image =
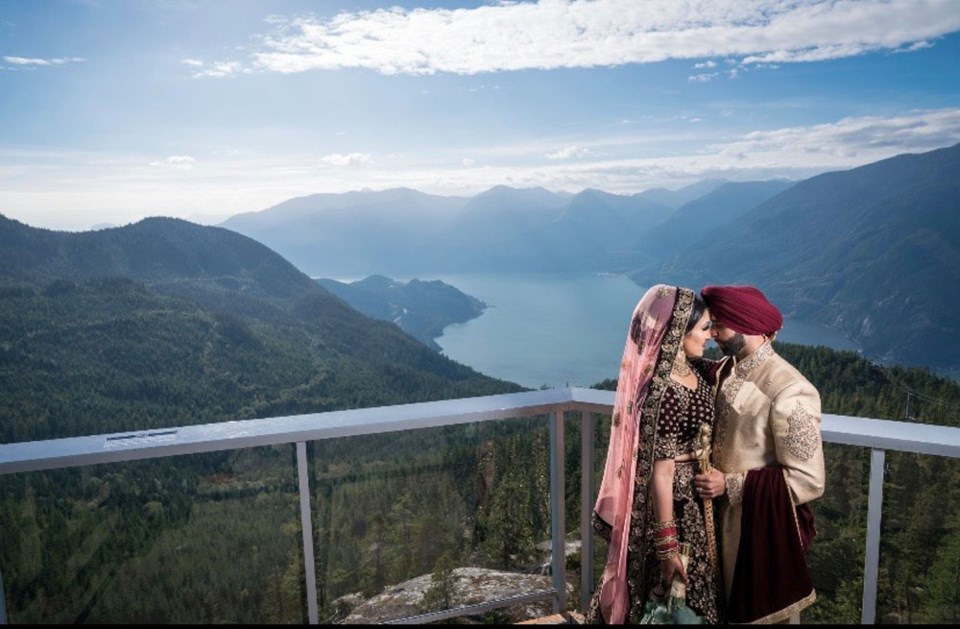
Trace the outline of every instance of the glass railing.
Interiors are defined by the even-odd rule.
[[[0,450],[0,621],[22,624],[82,622],[95,623],[427,623],[466,615],[476,621],[505,623],[587,607],[606,549],[593,538],[589,518],[603,463],[613,392],[567,388],[514,394],[5,445]],[[948,486],[936,504],[911,499],[924,479],[953,478],[960,455],[960,429],[825,414],[822,425],[828,468],[827,492],[815,505],[819,533],[809,557],[820,599],[804,616],[805,622],[949,622],[960,588],[955,579],[960,541]],[[915,553],[916,537],[931,541],[929,553]]]

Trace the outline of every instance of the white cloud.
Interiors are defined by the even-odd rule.
[[[163,160],[151,162],[149,166],[170,168],[178,170],[190,170],[197,161],[192,157],[184,155],[176,155],[174,156],[170,156]]]
[[[325,156],[320,161],[325,164],[335,166],[365,166],[373,163],[368,154],[356,153],[342,154],[336,153]]]
[[[85,62],[84,58],[77,57],[59,58],[51,58],[47,59],[41,58],[28,58],[16,56],[4,56],[3,60],[8,63],[15,65],[26,66],[43,66],[62,65],[70,63],[76,63]]]
[[[798,155],[789,161],[810,160],[812,155],[828,163],[837,157],[871,160],[879,151],[894,154],[904,152],[921,152],[937,146],[960,141],[960,109],[943,109],[943,110],[910,112],[894,117],[871,116],[842,119],[833,123],[750,133],[741,139],[715,148],[719,156],[747,154],[755,157],[774,154],[782,161],[791,151]]]
[[[893,52],[898,54],[905,53],[913,52],[919,50],[930,48],[934,45],[930,42],[924,41],[918,41],[907,47]]]
[[[571,146],[566,148],[546,154],[545,157],[551,160],[563,160],[584,157],[590,154],[590,150],[577,146]]]
[[[204,65],[204,62],[196,59],[185,58],[180,61],[185,65],[196,67],[200,67]]]
[[[475,160],[471,158],[463,158],[462,160],[462,164],[463,166],[468,168],[474,166],[475,162]]]
[[[693,2],[665,0],[541,0],[537,2],[505,2],[464,9],[387,9],[341,13],[329,19],[271,16],[270,24],[278,30],[262,38],[260,51],[253,53],[253,65],[264,70],[284,73],[364,67],[385,74],[479,73],[514,70],[604,66],[713,57],[732,57],[743,63],[800,62],[839,58],[879,51],[907,51],[926,45],[937,38],[960,29],[960,2],[954,0],[716,0]]]
[[[232,76],[240,72],[245,72],[248,70],[239,62],[234,61],[226,62],[218,62],[212,63],[210,68],[197,72],[193,75],[195,78],[210,77],[218,78]]]

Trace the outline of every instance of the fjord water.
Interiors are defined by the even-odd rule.
[[[465,323],[449,325],[437,340],[444,354],[487,375],[511,381],[529,387],[591,386],[607,378],[616,378],[630,316],[636,304],[647,289],[622,276],[590,274],[480,273],[442,275],[423,279],[439,279],[485,302],[489,307],[481,316]],[[817,324],[787,319],[778,340],[807,345],[823,345],[840,350],[857,350],[857,346],[837,332]]]

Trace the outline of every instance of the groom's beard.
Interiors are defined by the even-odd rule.
[[[746,343],[743,334],[738,334],[725,341],[715,340],[718,346],[724,355],[729,356],[737,356],[744,348]]]

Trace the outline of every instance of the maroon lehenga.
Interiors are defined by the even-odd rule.
[[[648,495],[653,464],[657,460],[676,457],[699,450],[700,427],[704,422],[713,425],[714,412],[712,388],[696,369],[698,385],[695,391],[673,380],[670,375],[692,307],[692,290],[676,289],[676,299],[659,351],[651,362],[650,377],[631,398],[639,408],[635,415],[638,431],[632,499],[626,543],[626,610],[621,621],[611,611],[610,595],[602,596],[607,580],[620,587],[615,580],[613,567],[619,553],[612,545],[604,575],[587,611],[587,620],[594,625],[610,622],[638,623],[652,591],[662,580],[661,568],[650,533],[651,525],[656,523],[652,501]],[[673,513],[679,541],[691,544],[686,604],[707,623],[719,623],[722,619],[718,574],[711,558],[717,556],[708,539],[703,502],[694,490],[693,477],[699,470],[698,461],[676,462],[673,483]],[[616,534],[612,525],[618,518],[600,517],[599,507],[594,514],[594,526],[600,536],[609,541]],[[625,357],[618,382],[618,402],[621,402],[623,383],[632,381],[623,372],[627,368],[647,370],[642,361],[632,364]],[[611,438],[612,443],[621,425],[623,410],[634,410],[629,402],[622,408],[615,407]],[[646,316],[639,304],[631,326],[631,336],[637,336],[637,320]],[[654,317],[647,317],[655,325],[665,325]],[[614,469],[608,462],[605,475]],[[639,352],[643,350],[643,342],[637,342]],[[625,354],[630,351],[629,337]]]

